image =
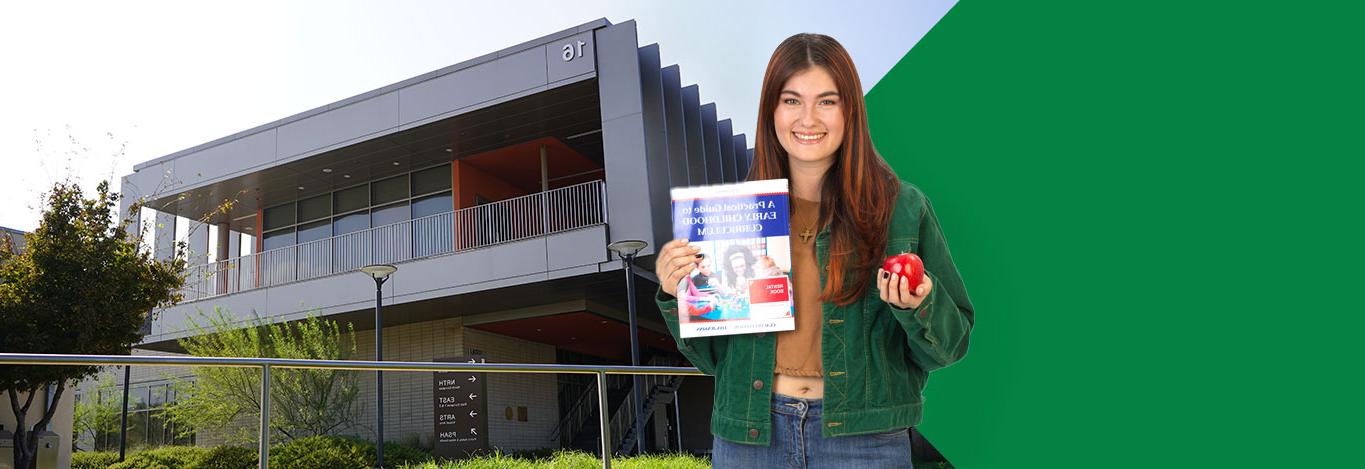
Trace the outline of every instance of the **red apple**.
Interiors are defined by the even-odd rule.
[[[924,274],[924,268],[923,263],[919,256],[913,253],[904,253],[886,258],[883,269],[889,272],[908,279],[908,288],[913,292],[922,281]]]

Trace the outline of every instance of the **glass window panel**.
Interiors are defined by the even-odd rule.
[[[369,228],[369,214],[361,212],[335,218],[333,224],[334,231],[335,235],[340,235]]]
[[[427,216],[453,211],[453,200],[449,192],[433,195],[414,200],[412,203],[412,218],[415,219]]]
[[[373,204],[378,205],[408,198],[409,194],[408,187],[408,177],[405,175],[373,182],[372,199]]]
[[[326,238],[331,236],[331,223],[327,220],[317,222],[298,226],[297,237],[298,244],[302,244],[308,242]]]
[[[330,205],[331,199],[330,195],[324,195],[302,200],[298,202],[298,221],[303,222],[307,222],[317,220],[326,217],[331,214],[331,209]]]
[[[392,205],[373,209],[372,214],[371,224],[376,227],[405,221],[409,219],[409,207],[407,201]]]
[[[263,250],[269,251],[270,250],[296,244],[294,229],[290,228],[278,231],[266,233],[263,242]]]
[[[129,447],[140,445],[145,445],[147,441],[147,412],[130,412],[128,420],[127,442]]]
[[[165,431],[164,420],[159,413],[147,412],[148,426],[148,444],[153,447],[159,447],[165,443]]]
[[[334,196],[333,213],[337,214],[349,212],[369,206],[368,184],[354,187],[334,192]]]
[[[150,407],[155,408],[159,407],[165,404],[166,400],[165,399],[166,386],[162,385],[154,385],[150,387]]]
[[[295,209],[292,203],[264,209],[263,229],[267,231],[282,227],[291,225],[295,223]]]
[[[452,173],[449,164],[419,171],[412,173],[413,195],[420,195],[443,190],[447,190],[451,188]]]

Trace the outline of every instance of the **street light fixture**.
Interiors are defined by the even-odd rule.
[[[374,278],[376,288],[375,317],[375,337],[376,361],[383,361],[382,352],[382,286],[388,279],[390,275],[397,271],[397,267],[389,264],[373,264],[362,267],[360,271]],[[376,370],[377,394],[377,435],[376,448],[377,456],[376,467],[383,468],[384,464],[383,454],[384,438],[383,397],[383,382],[382,371]]]
[[[626,274],[628,307],[629,330],[632,366],[639,366],[640,358],[637,327],[636,301],[634,284],[633,263],[634,258],[638,252],[649,245],[645,241],[637,240],[622,240],[610,244],[606,247],[617,254],[622,260]],[[643,438],[639,436],[643,415],[641,392],[641,381],[639,375],[632,375],[632,394],[634,401],[636,440],[637,454],[643,454],[644,450]]]

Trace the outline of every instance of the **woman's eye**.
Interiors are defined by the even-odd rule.
[[[837,102],[833,100],[824,100],[820,102],[823,105],[828,105],[830,106],[837,105]]]
[[[787,98],[782,101],[786,104],[791,105],[795,105],[799,104],[799,101],[793,98]]]

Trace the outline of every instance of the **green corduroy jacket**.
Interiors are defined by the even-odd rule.
[[[974,321],[974,310],[929,201],[918,187],[902,181],[889,231],[886,256],[911,251],[921,256],[934,288],[919,308],[902,310],[882,301],[874,283],[860,299],[848,305],[822,304],[821,356],[824,373],[823,421],[822,436],[829,437],[888,432],[918,425],[921,419],[922,395],[928,372],[955,363],[967,353],[969,333]],[[770,411],[777,335],[760,333],[683,339],[679,334],[677,299],[659,289],[655,301],[682,354],[703,372],[716,377],[711,428],[713,435],[729,441],[766,446],[770,443],[771,427]],[[823,289],[828,266],[829,234],[827,227],[816,236],[816,253],[821,269],[820,280]]]

